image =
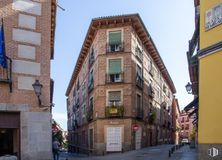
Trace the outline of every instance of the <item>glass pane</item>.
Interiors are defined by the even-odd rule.
[[[121,73],[121,59],[111,59],[113,60],[109,60],[109,74],[116,74]]]
[[[142,70],[140,66],[138,64],[137,66],[137,74],[142,77]]]
[[[109,44],[120,44],[121,42],[121,31],[117,31],[113,32],[109,32]]]

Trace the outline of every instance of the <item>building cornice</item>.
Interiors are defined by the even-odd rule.
[[[222,41],[220,42],[219,42],[210,46],[205,48],[198,51],[198,54],[199,58],[198,56],[199,59],[212,54],[217,52],[221,50],[222,50]]]

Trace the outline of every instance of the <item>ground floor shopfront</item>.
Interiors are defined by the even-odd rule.
[[[132,118],[125,118],[123,119],[98,119],[92,122],[87,125],[77,128],[73,131],[69,133],[69,150],[72,152],[85,152],[89,153],[90,152],[97,155],[101,155],[105,154],[109,152],[123,152],[131,150],[135,150],[143,148],[149,146],[153,146],[158,144],[171,143],[171,132],[169,129],[163,128],[157,125],[151,125],[142,121],[137,120]]]
[[[47,112],[29,112],[29,108],[28,105],[24,105],[2,104],[1,102],[0,107],[0,156],[6,155],[13,155],[17,156],[21,160],[47,160],[51,159],[52,155],[51,124],[51,113]]]

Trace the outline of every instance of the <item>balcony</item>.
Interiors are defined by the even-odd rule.
[[[12,92],[12,60],[10,58],[6,57],[6,59],[7,63],[6,68],[4,68],[0,67],[0,83],[5,83],[9,85],[10,92]]]
[[[106,49],[107,53],[120,52],[124,52],[124,43],[122,42],[123,43],[115,44],[106,44]]]
[[[119,106],[109,106],[105,107],[105,116],[106,118],[110,118],[123,117],[124,115],[124,107],[121,105],[117,105]]]
[[[137,88],[138,86],[141,90],[143,87],[143,78],[139,75],[137,74],[136,78],[136,82]]]
[[[137,59],[141,61],[142,63],[143,59],[143,53],[141,49],[137,46],[135,49],[135,52]]]
[[[122,71],[121,73],[117,74],[106,74],[106,83],[123,83],[124,77],[124,75]]]
[[[149,72],[149,73],[153,78],[154,74],[154,69],[150,69]]]
[[[153,99],[155,94],[154,90],[151,84],[150,84],[148,88],[148,93],[149,97]]]
[[[156,112],[150,112],[148,116],[148,122],[150,125],[154,124],[154,123],[156,119]]]

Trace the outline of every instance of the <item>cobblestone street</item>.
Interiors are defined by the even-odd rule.
[[[67,160],[65,159],[72,160],[115,160],[113,159],[120,160],[196,160],[197,158],[197,154],[196,149],[190,149],[189,146],[185,146],[180,149],[175,151],[170,158],[169,155],[169,149],[173,146],[171,145],[159,145],[161,146],[150,147],[139,150],[136,150],[124,153],[118,153],[110,154],[103,156],[89,156],[78,154],[69,155],[68,157],[68,154],[62,154],[60,160]]]

